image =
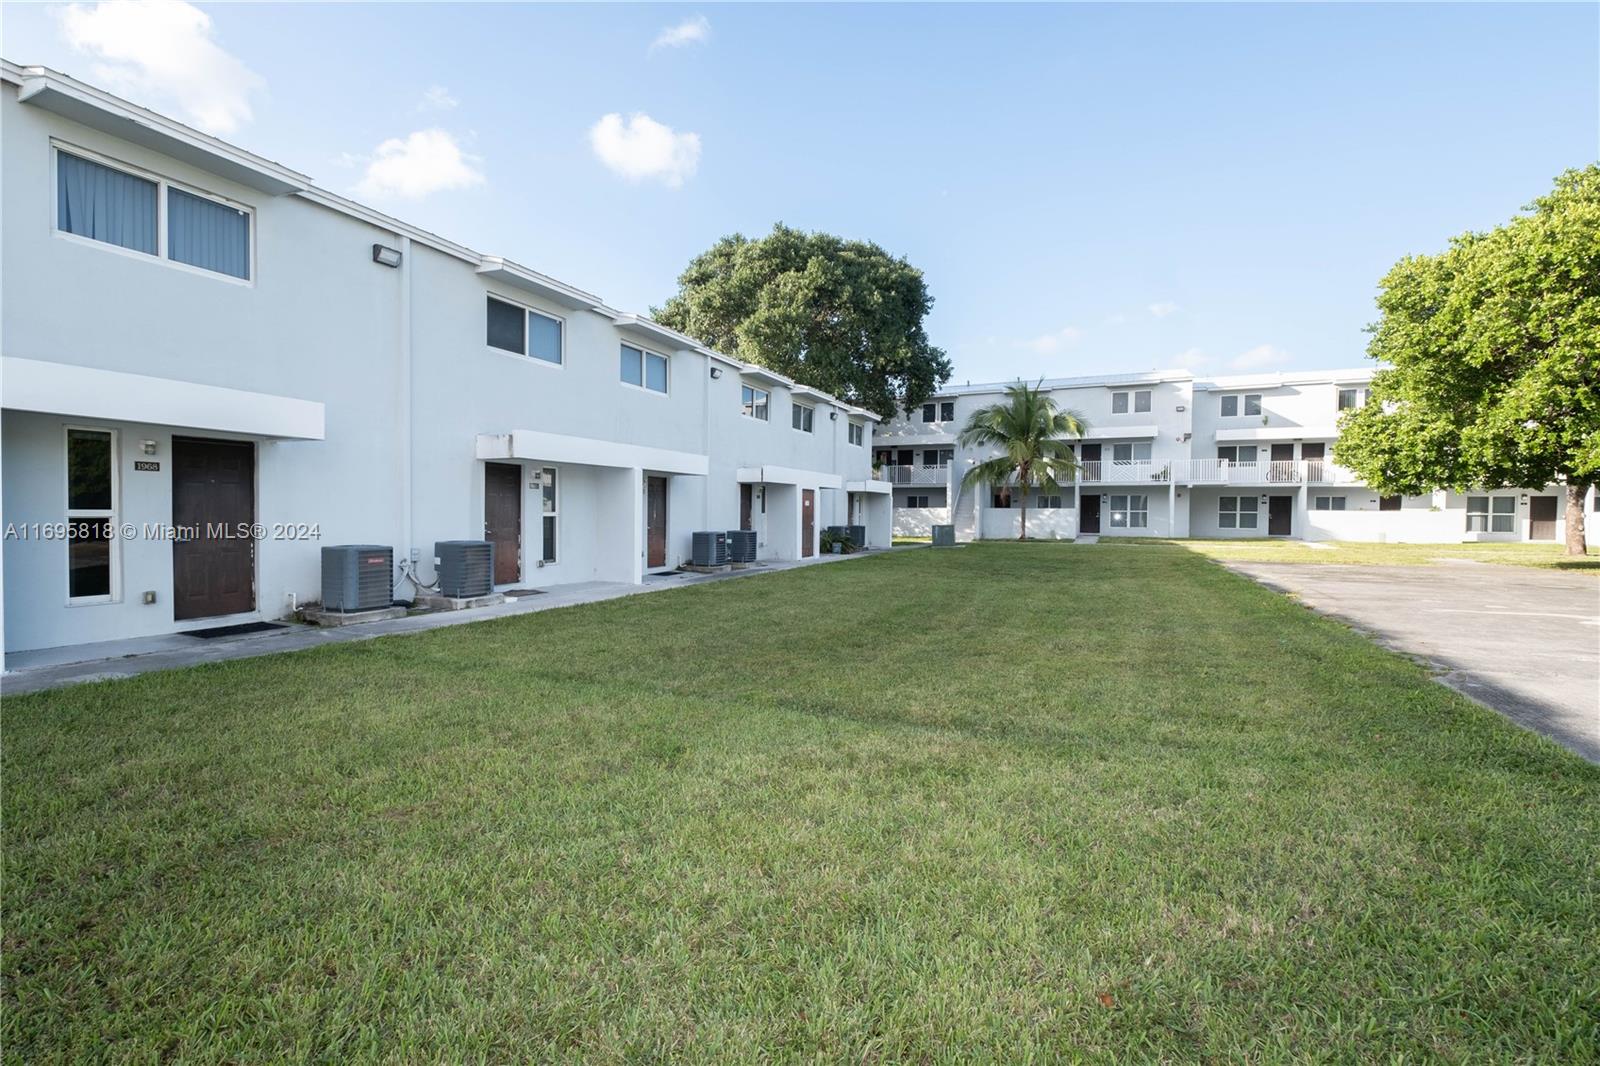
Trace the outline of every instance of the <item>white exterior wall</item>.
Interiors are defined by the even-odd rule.
[[[18,100],[18,68],[8,67],[0,92],[3,164],[3,356],[291,397],[322,405],[322,440],[254,439],[257,523],[314,523],[318,540],[263,540],[255,548],[255,610],[223,619],[174,621],[172,545],[143,539],[115,542],[113,602],[67,605],[65,541],[8,540],[4,547],[5,647],[12,651],[139,636],[281,615],[320,596],[320,547],[345,543],[392,544],[398,562],[413,548],[423,580],[431,579],[434,541],[484,537],[484,462],[480,439],[526,430],[570,439],[563,462],[525,454],[503,460],[523,468],[521,583],[541,586],[585,580],[639,580],[644,566],[644,483],[654,455],[697,457],[700,472],[669,463],[667,566],[688,561],[693,530],[738,527],[740,468],[789,471],[788,509],[760,516],[764,558],[793,558],[800,553],[799,487],[816,491],[815,539],[824,527],[848,521],[845,481],[870,481],[873,417],[828,397],[813,394],[813,433],[790,428],[791,387],[763,381],[773,395],[769,423],[740,414],[741,365],[555,283],[488,278],[491,261],[390,219],[291,192],[279,196],[220,176],[200,165],[237,151],[207,139],[191,164]],[[53,142],[243,204],[253,212],[251,279],[247,283],[54,231]],[[8,409],[0,420],[3,511],[8,524],[59,523],[65,518],[65,426],[84,426],[117,432],[117,522],[172,522],[172,436],[240,439],[241,434]],[[486,345],[486,299],[490,294],[564,320],[564,360],[559,368]],[[629,386],[620,381],[619,352],[623,342],[669,357],[668,395]],[[557,469],[560,544],[554,565],[540,567],[542,502],[531,478],[545,465]],[[372,262],[373,244],[404,250],[399,270]],[[885,502],[875,522],[885,541],[891,520]],[[851,422],[863,426],[864,444],[847,441]],[[134,461],[158,461],[159,472],[134,471]]]

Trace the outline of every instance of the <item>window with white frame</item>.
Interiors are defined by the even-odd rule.
[[[1333,496],[1315,496],[1313,502],[1313,509],[1320,511],[1346,511],[1347,497],[1340,495]]]
[[[1012,505],[1012,492],[1010,487],[1000,487],[992,488],[991,505],[997,509],[1009,509]]]
[[[1224,529],[1258,529],[1259,499],[1253,496],[1223,496],[1219,498],[1218,527]]]
[[[1136,413],[1149,412],[1151,408],[1151,390],[1136,390],[1131,392],[1127,391],[1112,392],[1112,413],[1116,414],[1127,413],[1131,410]]]
[[[814,420],[814,408],[800,403],[792,403],[792,427],[797,430],[809,433],[813,432]]]
[[[668,393],[668,365],[666,356],[624,344],[621,348],[621,380],[626,384],[663,394]]]
[[[532,358],[548,364],[559,365],[563,364],[563,342],[564,324],[561,319],[490,295],[487,299],[487,344],[496,349]]]
[[[924,468],[942,468],[948,466],[953,459],[953,449],[945,448],[930,448],[922,450],[922,464]]]
[[[1242,414],[1248,416],[1261,415],[1261,394],[1222,395],[1220,403],[1220,414],[1224,417],[1233,417]]]
[[[1112,460],[1117,463],[1148,462],[1151,458],[1152,452],[1151,443],[1147,441],[1113,443],[1112,448]]]
[[[190,267],[246,281],[251,280],[252,212],[245,206],[192,189],[180,187],[166,180],[58,147],[54,151],[56,185],[55,228],[57,232],[118,247]]]
[[[930,402],[922,405],[921,416],[922,423],[931,423],[935,422],[937,413],[936,404]]]
[[[1513,495],[1495,496],[1468,496],[1466,528],[1468,532],[1516,532],[1517,497]]]
[[[557,561],[559,502],[557,483],[557,470],[546,466],[541,473],[542,544],[542,561],[546,564],[552,564]]]
[[[1143,494],[1122,495],[1116,494],[1110,496],[1110,527],[1115,528],[1144,528],[1148,526],[1148,496]]]
[[[858,422],[852,421],[848,423],[847,432],[848,443],[855,446],[864,446],[864,425]]]
[[[113,538],[116,521],[115,507],[117,484],[115,432],[107,430],[69,428],[66,433],[66,512],[68,551],[68,595],[71,602],[106,602],[112,600],[114,590],[113,569],[115,556]]]
[[[1034,506],[1038,509],[1061,509],[1063,505],[1063,497],[1059,494],[1047,494],[1041,493],[1036,495]]]
[[[940,421],[950,421],[955,419],[955,405],[953,401],[942,401],[940,404],[940,412],[939,417]]]
[[[905,496],[905,502],[904,506],[911,508],[926,508],[930,506],[929,502],[930,498],[927,494],[913,494]]]
[[[766,390],[749,385],[741,385],[741,407],[743,415],[762,421],[768,421],[770,408],[770,393]]]
[[[1258,451],[1257,446],[1251,445],[1240,446],[1231,445],[1227,446],[1219,446],[1217,450],[1219,459],[1227,460],[1231,463],[1252,463],[1256,461]]]

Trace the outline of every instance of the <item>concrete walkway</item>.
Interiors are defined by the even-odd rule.
[[[697,584],[741,579],[818,565],[846,562],[922,546],[900,546],[849,555],[819,555],[807,560],[757,563],[747,569],[715,574],[647,575],[643,584],[586,582],[555,586],[539,595],[510,598],[497,606],[430,613],[334,628],[295,624],[271,631],[209,639],[173,634],[14,653],[6,656],[7,671],[0,680],[0,694],[15,695],[83,682],[130,677],[154,671],[284,652],[396,634],[409,633],[650,593]]]
[[[1429,566],[1230,563],[1229,568],[1297,598],[1313,609],[1371,633],[1385,647],[1429,662],[1440,682],[1569,748],[1590,761],[1600,762],[1600,582],[1591,574],[1452,560]]]

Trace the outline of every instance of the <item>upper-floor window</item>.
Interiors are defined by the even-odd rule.
[[[624,383],[664,394],[668,393],[668,362],[665,356],[623,344],[621,348],[621,379]]]
[[[1150,461],[1152,453],[1151,442],[1124,442],[1112,444],[1112,456],[1114,462]]]
[[[1370,390],[1363,388],[1340,388],[1338,391],[1337,410],[1342,411],[1359,407],[1365,404],[1368,398]]]
[[[251,279],[251,214],[249,210],[221,199],[178,187],[165,180],[102,163],[58,148],[55,153],[56,187],[56,231],[243,280]]]
[[[850,421],[847,430],[848,441],[850,445],[860,446],[864,445],[864,427],[861,423]]]
[[[526,356],[560,366],[563,361],[563,323],[560,319],[490,296],[487,300],[487,342],[490,347]]]
[[[770,399],[770,393],[766,390],[761,389],[748,385],[741,385],[741,405],[742,415],[764,421],[769,421]]]
[[[924,449],[922,453],[924,468],[938,468],[947,467],[953,459],[954,450],[947,448],[939,448],[935,449]]]
[[[921,417],[922,423],[931,423],[936,421],[937,413],[937,404],[929,402],[922,405]]]
[[[794,429],[809,433],[813,432],[814,418],[814,408],[794,402],[792,406],[792,425]]]
[[[1257,457],[1257,445],[1225,445],[1217,447],[1218,458],[1231,462],[1250,463],[1255,462]]]
[[[941,421],[952,421],[955,417],[955,405],[953,401],[941,401],[939,417]]]
[[[1225,395],[1220,398],[1220,414],[1224,417],[1232,417],[1241,414],[1248,416],[1261,414],[1261,394],[1244,394],[1240,395]]]
[[[1130,409],[1136,413],[1149,412],[1151,408],[1151,390],[1135,390],[1133,391],[1120,391],[1112,393],[1112,413],[1117,414],[1129,413]]]

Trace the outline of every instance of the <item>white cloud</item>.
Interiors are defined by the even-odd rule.
[[[1019,342],[1019,346],[1042,355],[1047,355],[1055,353],[1078,342],[1083,336],[1082,330],[1073,326],[1067,326],[1057,331]]]
[[[418,112],[439,112],[451,110],[458,106],[459,101],[447,88],[441,85],[433,85],[424,91],[422,98],[417,107]]]
[[[1164,318],[1174,313],[1179,310],[1179,305],[1174,302],[1168,301],[1151,303],[1148,307],[1149,313],[1158,318]]]
[[[621,114],[613,113],[604,116],[591,128],[589,136],[594,154],[612,171],[632,181],[655,177],[670,187],[678,187],[697,170],[701,149],[699,135],[690,132],[680,133],[642,113],[635,113],[625,120]]]
[[[709,39],[711,30],[709,22],[704,15],[697,15],[675,25],[663,28],[650,45],[650,52],[660,48],[675,48],[705,42]]]
[[[1199,347],[1191,347],[1176,355],[1169,361],[1170,365],[1176,368],[1194,370],[1209,364],[1211,360]]]
[[[60,27],[68,44],[100,61],[92,68],[95,79],[115,91],[159,106],[174,107],[195,126],[215,134],[229,134],[253,119],[251,96],[265,88],[265,81],[212,39],[212,20],[206,13],[181,0],[111,0],[93,5],[71,4],[59,12]]]
[[[1282,349],[1270,344],[1263,344],[1250,349],[1233,358],[1228,365],[1234,370],[1255,370],[1280,365],[1288,361],[1290,355]]]
[[[412,132],[404,139],[392,138],[381,143],[368,163],[365,175],[356,188],[357,195],[380,199],[416,199],[438,191],[467,188],[484,183],[484,176],[477,167],[478,159],[464,153],[452,134],[436,128]]]

